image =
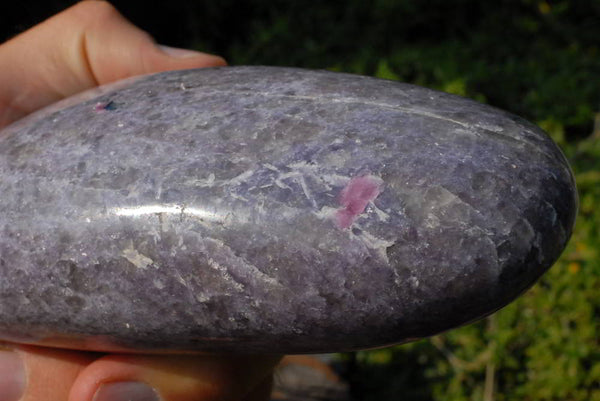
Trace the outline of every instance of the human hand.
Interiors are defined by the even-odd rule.
[[[130,23],[106,1],[83,1],[27,31],[0,46],[0,127],[46,105],[89,88],[131,76],[169,70],[221,66],[227,63],[220,57],[199,52],[156,45],[151,36]]]
[[[0,401],[201,401],[208,400],[243,401],[266,400],[269,396],[273,369],[279,357],[191,355],[175,355],[105,354],[0,343]],[[176,69],[226,65],[222,58],[202,53],[157,47],[149,35],[129,23],[108,3],[101,1],[85,1],[74,6],[0,46],[0,128],[37,109],[80,91],[134,75]]]

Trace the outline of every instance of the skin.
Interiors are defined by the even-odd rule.
[[[227,64],[221,57],[201,53],[180,50],[169,53],[157,46],[150,35],[131,24],[108,3],[103,1],[84,1],[58,14],[0,46],[0,128],[42,107],[83,90],[131,76],[168,70],[219,66]],[[0,350],[14,352],[19,355],[25,366],[26,376],[25,392],[20,401],[92,401],[97,390],[105,383],[139,381],[147,384],[154,388],[164,401],[203,401],[208,400],[243,401],[267,400],[270,393],[273,369],[280,357],[189,355],[173,355],[105,354],[0,343]]]

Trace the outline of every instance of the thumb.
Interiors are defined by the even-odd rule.
[[[151,36],[126,20],[112,5],[104,1],[83,1],[56,15],[0,46],[0,127],[18,119],[35,110],[65,97],[92,87],[135,75],[178,69],[219,66],[227,64],[222,58],[194,51],[157,46]]]

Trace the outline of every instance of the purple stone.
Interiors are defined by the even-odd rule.
[[[574,179],[562,152],[540,129],[513,115],[463,98],[405,84],[340,73],[269,67],[229,67],[171,72],[138,78],[76,96],[17,123],[0,133],[0,339],[97,351],[303,353],[348,350],[409,341],[467,323],[497,310],[528,288],[558,257],[571,234],[577,203]]]

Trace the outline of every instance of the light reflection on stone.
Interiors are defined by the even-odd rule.
[[[223,222],[227,216],[211,211],[195,207],[187,207],[180,205],[147,205],[145,206],[120,207],[112,208],[110,213],[118,216],[139,217],[158,214],[180,215],[184,217],[192,216],[205,221],[218,222]]]

